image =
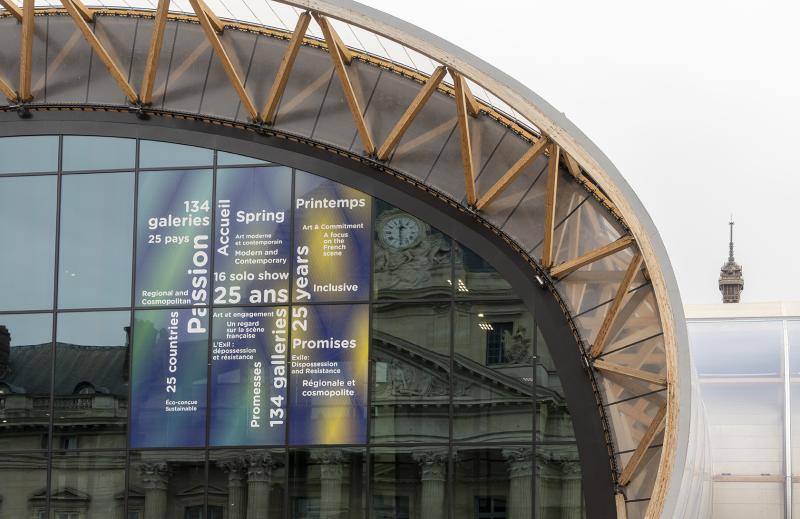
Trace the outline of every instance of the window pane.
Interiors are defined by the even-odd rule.
[[[740,375],[774,377],[779,375],[781,368],[783,337],[782,323],[778,321],[746,321],[732,322],[720,321],[718,322],[691,322],[688,327],[694,362],[700,377],[726,377]]]
[[[128,480],[128,512],[139,512],[139,517],[146,519],[153,517],[157,519],[183,519],[188,511],[204,505],[206,490],[206,473],[205,452],[197,450],[160,450],[158,451],[131,451]],[[144,512],[147,505],[147,516]]]
[[[714,518],[735,519],[774,518],[785,518],[785,498],[787,493],[783,482],[765,482],[761,481],[749,482],[715,481],[713,485],[713,503]],[[793,504],[794,511],[792,517],[797,518],[796,500]]]
[[[290,452],[289,480],[290,486],[290,518],[322,519],[330,518],[345,519],[361,519],[365,517],[365,455],[362,449],[314,449],[294,450]]]
[[[786,322],[790,352],[790,356],[789,360],[790,364],[790,371],[793,376],[800,375],[800,321],[794,321],[790,320]]]
[[[88,170],[119,169],[135,168],[136,143],[135,139],[114,138],[108,137],[74,136],[64,136],[63,147],[62,167],[63,171]]]
[[[216,182],[215,277],[215,303],[222,304],[241,298],[241,302],[267,304],[288,302],[290,285],[291,255],[292,173],[290,168],[277,167],[259,168],[234,168],[218,170]]]
[[[110,173],[106,174],[76,175],[63,176],[62,183],[59,290],[59,308],[84,308],[121,307],[130,305],[134,177],[132,173]]]
[[[241,451],[243,450],[215,450],[210,452],[208,501],[209,507],[208,519],[222,519],[224,515],[213,515],[227,509],[226,517],[253,518],[282,518],[283,514],[286,491],[285,479],[286,475],[286,455],[284,450],[280,449]]]
[[[363,301],[370,297],[370,273],[372,198],[355,189],[322,177],[298,171],[295,176],[294,245],[296,252],[294,261],[296,276],[292,299],[299,302],[346,301]]]
[[[142,140],[140,143],[140,168],[194,167],[203,166],[209,166],[213,165],[213,150],[197,147],[170,143],[166,142]]]
[[[791,474],[796,477],[800,474],[800,378],[797,377],[800,375],[800,321],[788,320],[786,323],[788,335],[789,347],[789,359],[791,378],[790,400],[791,450],[792,470]],[[794,496],[800,496],[800,485],[794,482]],[[800,504],[794,508],[798,511],[795,515],[800,515]]]
[[[91,312],[61,313],[58,317],[56,354],[54,422],[54,448],[101,448],[124,447],[128,406],[128,385],[130,312]]]
[[[31,517],[38,519],[37,513],[41,512],[43,518],[46,507],[47,460],[45,454],[28,453],[8,454],[10,453],[0,454],[0,489],[2,489],[2,501],[0,510],[3,518],[25,519]]]
[[[499,302],[490,304],[475,304],[461,303],[456,305],[454,332],[454,387],[453,392],[454,420],[454,439],[469,441],[531,441],[533,425],[533,389],[534,323],[531,315],[522,302]]]
[[[376,200],[376,213],[374,247],[374,292],[379,299],[422,299],[432,297],[449,297],[452,293],[451,239],[422,221],[384,202]]]
[[[470,448],[459,448],[455,454],[454,501],[455,517],[470,517],[478,519],[504,519],[508,517],[523,519],[530,519],[532,515],[532,502],[531,495],[533,472],[532,447],[507,447],[494,449]]]
[[[53,291],[57,178],[52,176],[21,178],[0,178],[0,236],[2,240],[2,253],[0,257],[0,310],[52,309]]]
[[[51,515],[72,519],[99,517],[121,517],[124,506],[125,474],[125,455],[117,452],[94,453],[54,452],[52,462],[52,473],[50,487],[50,499]]]
[[[46,448],[50,407],[50,381],[52,342],[52,314],[16,314],[14,315],[0,315],[0,450],[30,450]]]
[[[376,448],[371,450],[372,503],[373,515],[374,519],[446,519],[448,515],[447,497],[448,453],[446,448],[437,449],[425,448],[414,449],[402,448]]]
[[[295,445],[363,444],[367,442],[369,358],[369,305],[313,305],[292,307],[291,335],[292,347],[288,416],[289,443]]]
[[[467,297],[491,297],[496,296],[517,297],[507,281],[483,258],[464,246],[456,244],[455,253],[455,265],[456,295]]]
[[[205,420],[207,392],[208,322],[206,309],[146,310],[136,312],[133,328],[131,359],[131,381],[130,446],[135,447],[200,447],[205,445]]]
[[[582,474],[576,445],[566,445],[550,446],[545,445],[537,447],[537,473],[535,497],[538,518],[555,518],[568,517],[578,519],[586,517],[586,512],[583,499],[581,480]]]
[[[372,409],[372,442],[413,442],[446,441],[449,435],[450,333],[450,302],[430,305],[397,303],[374,306],[371,363],[373,372]]]
[[[54,172],[58,170],[58,136],[27,136],[25,137],[12,137],[0,138],[0,155],[3,159],[0,163],[0,173]]]
[[[243,308],[219,308],[213,311],[210,409],[209,418],[209,446],[285,445],[287,385],[288,375],[285,361],[288,355],[289,319],[289,307],[264,308],[247,307]]]
[[[136,259],[136,306],[147,306],[208,304],[210,300],[209,275],[211,252],[211,199],[213,180],[211,170],[184,170],[180,171],[152,171],[139,174]]]
[[[711,453],[715,473],[727,473],[735,475],[769,474],[774,475],[783,474],[783,382],[741,382],[734,384],[716,381],[710,382],[701,380],[701,392],[706,410],[710,432]]]

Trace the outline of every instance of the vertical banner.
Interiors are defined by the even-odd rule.
[[[292,319],[289,432],[289,443],[294,445],[357,444],[367,441],[367,409],[369,326],[369,305],[328,305],[296,306],[292,307]]]
[[[205,426],[208,337],[206,309],[186,309],[176,310],[167,309],[163,310],[141,310],[135,312],[131,350],[131,373],[130,448],[182,447],[200,447],[205,445]]]
[[[185,170],[143,172],[139,174],[137,222],[135,306],[187,305],[209,305],[209,271],[211,255],[211,201],[213,177],[211,170]]]
[[[264,304],[285,303],[289,302],[290,262],[291,169],[283,167],[260,167],[256,168],[221,169],[217,172],[214,283],[214,304]]]
[[[298,303],[340,301],[364,301],[369,298],[371,230],[371,197],[359,191],[321,177],[298,171],[295,180],[295,243],[294,260],[295,277],[293,300]]]
[[[271,445],[284,444],[285,438],[289,326],[289,307],[264,308],[246,307],[215,309],[213,317],[213,337],[211,357],[211,386],[209,444],[214,446]]]

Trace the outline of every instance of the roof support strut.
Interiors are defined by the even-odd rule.
[[[0,78],[0,90],[6,97],[10,101],[16,101],[17,97],[16,93],[10,85],[4,79]]]
[[[363,113],[346,70],[345,58],[337,41],[338,36],[330,25],[327,19],[316,13],[313,16],[322,29],[331,59],[339,79],[349,108],[355,123],[360,139],[365,150],[368,155],[374,154],[375,150],[375,146],[364,118]]]
[[[299,17],[294,31],[289,42],[289,45],[281,61],[270,91],[268,98],[262,111],[262,119],[267,124],[274,124],[275,117],[277,110],[278,104],[283,94],[291,70],[298,54],[311,19],[311,17],[308,12],[304,12]]]
[[[623,470],[619,477],[618,484],[625,487],[632,479],[644,458],[647,450],[649,449],[658,433],[664,428],[666,420],[667,403],[665,401],[651,422],[634,453]]]
[[[223,33],[224,28],[224,24],[211,9],[207,6],[203,0],[197,0],[197,4],[202,10],[205,14],[208,20],[216,32],[220,34]],[[199,13],[195,7],[195,11],[199,19]],[[194,3],[193,6],[194,9]]]
[[[34,0],[24,0],[23,5],[23,13],[20,52],[20,75],[19,96],[21,101],[27,101],[32,98],[31,91],[31,81],[32,47],[34,27],[34,14],[35,4]]]
[[[219,59],[228,78],[252,120],[258,120],[259,114],[238,73],[224,47],[216,30],[216,26],[208,15],[207,9],[201,0],[189,0],[207,37]]]
[[[478,200],[476,208],[480,210],[486,206],[508,187],[519,174],[543,153],[549,141],[542,135],[534,144],[499,180]]]
[[[641,254],[637,253],[632,260],[617,291],[614,299],[607,312],[590,351],[590,356],[594,358],[598,357],[603,351],[609,338],[611,329],[615,322],[627,293],[630,288],[633,281],[641,266],[643,259]]]
[[[104,64],[115,81],[131,103],[138,103],[138,95],[127,80],[126,77],[99,40],[88,24],[86,19],[87,15],[91,18],[91,12],[77,0],[61,0],[61,2],[76,25],[99,58]]]
[[[657,374],[637,369],[598,359],[593,362],[593,367],[601,371],[618,374],[650,383],[663,386],[667,386],[667,381],[665,377]]]
[[[170,0],[159,0],[154,20],[153,30],[140,92],[141,103],[146,105],[152,103],[152,96],[157,67],[163,43],[163,38],[165,30]]]
[[[477,200],[475,182],[474,165],[468,115],[470,114],[469,102],[467,98],[468,87],[463,77],[455,71],[450,68],[450,73],[453,78],[455,89],[455,98],[460,136],[462,163],[466,189],[466,200],[468,205],[474,206]]]
[[[542,267],[547,268],[552,267],[553,261],[553,240],[555,221],[556,199],[560,148],[554,141],[550,146],[550,155],[548,161],[548,173],[546,190],[545,215],[544,235],[542,256],[541,261]]]
[[[386,160],[397,145],[402,137],[428,100],[436,90],[446,74],[446,70],[444,66],[439,66],[434,71],[402,116],[390,132],[377,154],[378,160]]]
[[[615,496],[615,502],[617,515],[617,519],[627,519],[627,514],[625,496],[621,493],[617,493]]]
[[[550,273],[552,277],[559,279],[576,270],[582,267],[625,249],[634,243],[634,238],[630,235],[626,235],[611,243],[588,252],[580,257],[562,263],[552,268]]]
[[[0,4],[12,15],[19,21],[23,21],[23,13],[17,5],[13,2],[9,0],[0,0]]]

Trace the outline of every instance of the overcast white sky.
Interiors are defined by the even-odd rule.
[[[553,2],[529,1],[361,0],[365,3],[436,33],[516,77],[562,111],[608,155],[636,191],[653,218],[668,249],[685,303],[713,303],[721,300],[717,285],[718,270],[727,259],[728,221],[732,212],[735,220],[736,259],[744,268],[745,286],[742,301],[800,300],[800,234],[797,230],[800,167],[795,159],[800,139],[800,1],[674,1],[669,2],[561,0]]]

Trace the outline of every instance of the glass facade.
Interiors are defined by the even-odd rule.
[[[782,312],[770,313],[756,305],[748,317],[748,304],[723,305],[722,311],[706,313],[724,315],[727,309],[736,316],[690,318],[688,324],[691,348],[709,425],[711,462],[713,481],[713,517],[729,519],[759,517],[766,519],[799,518],[800,510],[793,504],[800,489],[795,481],[800,474],[795,454],[800,444],[798,433],[798,406],[797,375],[800,371],[800,320],[796,317],[782,317]],[[690,315],[703,313],[690,310]]]
[[[10,165],[0,172],[0,425],[0,519],[25,517],[158,519],[355,518],[572,518],[585,516],[575,438],[561,384],[534,314],[487,261],[426,221],[349,187],[318,176],[256,159],[198,147],[106,137],[48,136],[0,139],[0,149],[43,148],[36,161]]]

